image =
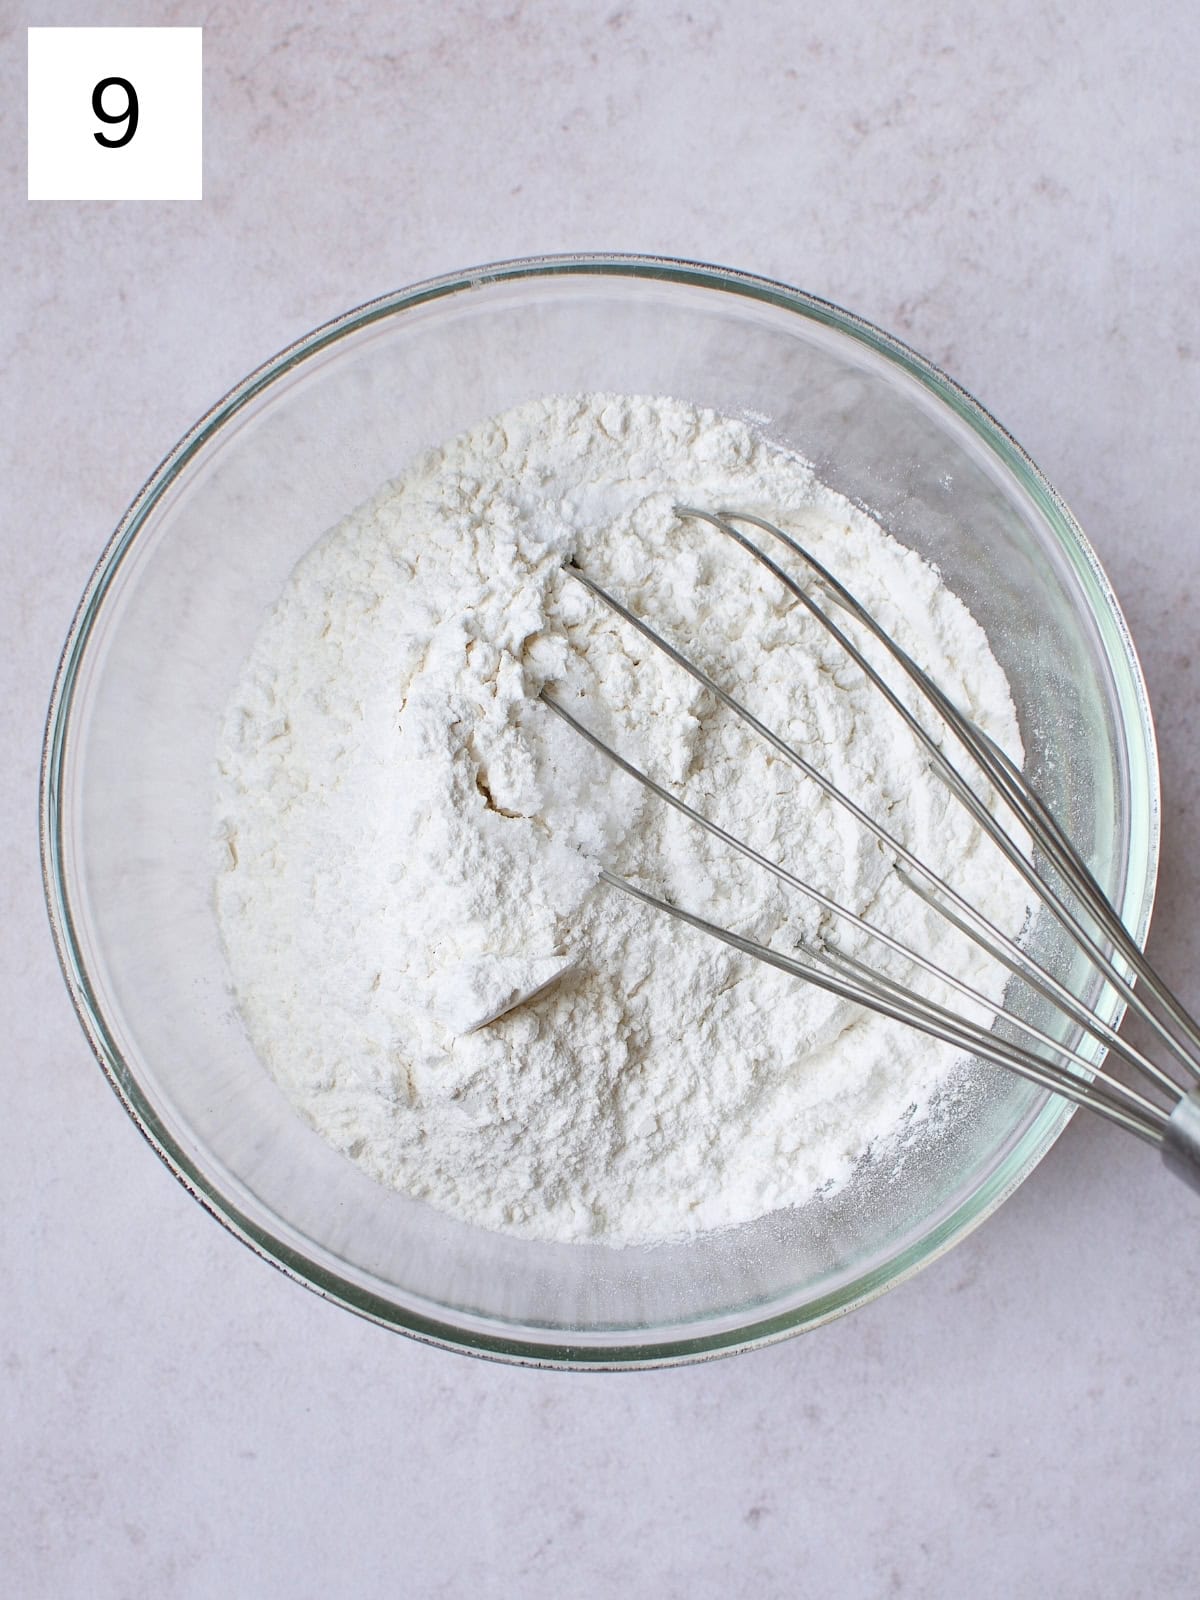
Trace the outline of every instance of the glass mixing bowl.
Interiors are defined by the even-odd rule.
[[[1067,1104],[982,1065],[951,1132],[911,1147],[901,1169],[867,1162],[840,1195],[685,1243],[623,1249],[526,1241],[468,1225],[376,1184],[307,1127],[257,1061],[232,1000],[213,910],[211,812],[218,723],[255,634],[300,555],[419,451],[494,413],[547,393],[598,390],[665,394],[759,420],[766,433],[814,461],[820,476],[933,561],[985,628],[1011,683],[1032,775],[1139,940],[1147,929],[1158,853],[1158,770],[1145,688],[1127,630],[1103,571],[1062,501],[1012,439],[957,385],[890,336],[821,300],[746,274],[659,259],[591,256],[520,261],[426,283],[353,311],[302,339],[235,388],[168,456],[131,506],[91,578],[66,644],[49,711],[41,824],[49,909],[65,974],[87,1036],[124,1105],[179,1179],[245,1242],[304,1283],[363,1315],[451,1348],[528,1362],[581,1368],[663,1364],[761,1344],[846,1312],[911,1274],[977,1225],[1027,1175],[1067,1122]],[[1121,1009],[1040,923],[1033,934],[1040,954],[1115,1021]]]

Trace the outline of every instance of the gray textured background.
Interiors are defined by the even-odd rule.
[[[760,5],[244,4],[9,3],[0,8],[3,248],[0,602],[6,657],[0,776],[6,1100],[0,1122],[0,1589],[14,1597],[407,1594],[427,1596],[1180,1596],[1194,1594],[1200,1210],[1140,1146],[1081,1117],[1022,1191],[978,1233],[921,1277],[846,1321],[768,1351],[680,1371],[619,1377],[536,1374],[455,1358],[369,1327],[274,1274],[203,1214],[151,1155],[92,1063],[54,965],[36,859],[36,787],[44,705],[73,605],[112,526],[151,466],[213,399],[274,350],[338,310],[418,277],[489,259],[555,249],[627,249],[695,256],[775,275],[859,310],[945,365],[1014,431],[1070,501],[1110,572],[1143,654],[1163,746],[1165,863],[1151,954],[1198,1002],[1195,595],[1199,572],[1197,12],[1185,3]],[[204,23],[207,198],[199,204],[29,204],[24,197],[25,24]]]

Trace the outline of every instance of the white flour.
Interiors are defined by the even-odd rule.
[[[960,806],[930,777],[900,721],[783,589],[719,533],[673,515],[676,501],[760,511],[793,529],[1016,760],[1022,753],[1006,682],[979,628],[928,567],[747,425],[671,401],[592,396],[528,404],[425,456],[303,558],[259,635],[228,716],[219,755],[217,908],[241,1011],[263,1061],[314,1127],[374,1176],[476,1224],[560,1240],[647,1241],[737,1223],[843,1184],[865,1153],[886,1153],[929,1109],[955,1067],[953,1053],[739,954],[595,881],[600,864],[781,951],[833,925],[826,915],[617,773],[536,699],[544,684],[617,749],[758,849],[999,995],[1003,983],[901,887],[888,854],[842,811],[561,570],[568,555],[731,688],[907,844],[1017,932],[1026,903]],[[841,927],[839,946],[862,951],[863,937]]]

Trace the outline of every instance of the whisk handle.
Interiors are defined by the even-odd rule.
[[[1171,1114],[1165,1130],[1162,1152],[1164,1161],[1172,1172],[1200,1193],[1200,1088],[1196,1088],[1180,1100]]]

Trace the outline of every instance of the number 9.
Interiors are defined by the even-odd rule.
[[[92,109],[100,120],[111,125],[127,122],[128,126],[120,136],[111,138],[98,131],[93,134],[96,142],[106,148],[120,148],[128,144],[134,136],[138,123],[138,99],[135,88],[127,79],[120,77],[107,77],[96,84],[92,94]],[[117,87],[123,90],[126,96],[126,107],[120,113],[114,114],[105,111],[102,102],[104,91],[111,87]]]

